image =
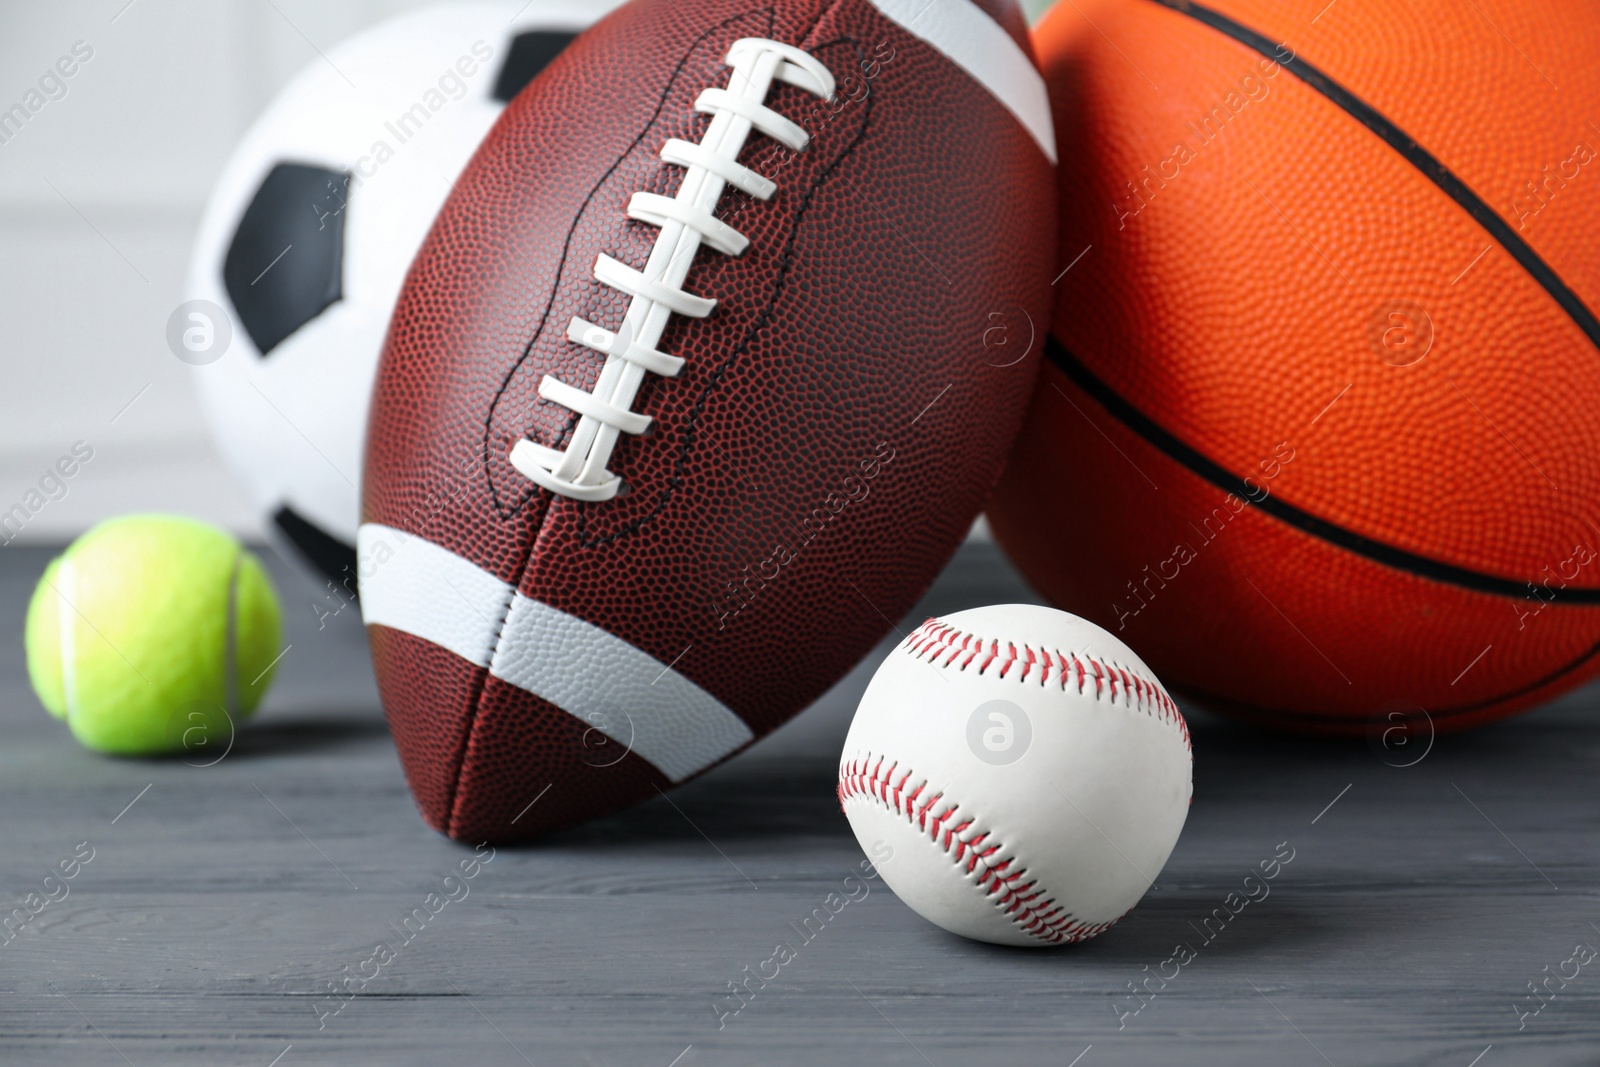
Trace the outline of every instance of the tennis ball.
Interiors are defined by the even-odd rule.
[[[150,755],[188,750],[223,754],[232,743],[234,725],[253,711],[268,687],[279,651],[281,607],[264,568],[233,537],[211,526],[181,517],[149,514],[115,518],[92,528],[49,564],[29,604],[25,636],[29,674],[38,698],[52,715],[66,720],[76,739],[93,750],[117,755]]]

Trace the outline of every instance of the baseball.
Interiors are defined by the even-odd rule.
[[[1146,665],[1125,644],[1100,627],[1069,613],[1037,606],[999,604],[928,620],[896,648],[875,673],[848,732],[840,770],[840,804],[863,848],[886,841],[894,858],[879,869],[884,880],[917,914],[953,933],[996,944],[1040,947],[1083,941],[1108,929],[1138,902],[1165,864],[1184,824],[1192,794],[1192,759],[1188,729],[1175,703]]]

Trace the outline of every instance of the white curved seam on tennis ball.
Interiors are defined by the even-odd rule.
[[[70,555],[63,554],[57,573],[55,584],[58,602],[58,654],[60,658],[64,713],[69,724],[77,708],[77,698],[75,674],[75,629],[74,620],[76,612],[72,599],[75,592],[75,573]]]

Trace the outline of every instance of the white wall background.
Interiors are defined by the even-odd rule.
[[[0,0],[0,108],[18,101],[50,66],[82,40],[94,53],[68,81],[66,96],[49,102],[0,151],[0,513],[23,500],[44,472],[81,440],[95,455],[69,483],[68,494],[34,514],[19,541],[64,541],[104,517],[134,510],[176,511],[207,519],[246,535],[258,535],[256,520],[215,456],[184,366],[166,348],[166,318],[180,301],[188,253],[207,193],[237,138],[281,85],[324,50],[367,25],[427,3],[422,0]],[[1029,10],[1041,12],[1051,0],[1030,0]]]

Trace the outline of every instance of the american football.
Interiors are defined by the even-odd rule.
[[[457,838],[502,840],[535,835],[642,800],[719,762],[791,717],[852,667],[920,595],[961,540],[992,487],[1027,403],[1038,352],[1019,362],[985,358],[984,332],[1009,313],[1018,332],[1046,320],[1052,257],[1053,144],[1042,81],[1033,73],[1024,21],[1010,2],[923,7],[909,0],[791,0],[762,9],[724,0],[625,7],[578,40],[511,105],[464,172],[414,263],[395,311],[372,405],[359,542],[361,595],[381,694],[413,794],[427,822]]]

